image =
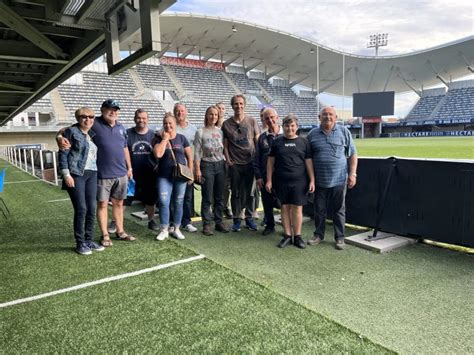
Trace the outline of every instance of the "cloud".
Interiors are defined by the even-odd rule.
[[[366,46],[369,35],[376,33],[389,33],[389,46],[380,49],[380,53],[387,55],[411,52],[432,47],[474,34],[474,3],[470,0],[456,0],[448,2],[437,0],[404,0],[400,1],[382,0],[353,0],[341,1],[335,0],[311,1],[297,0],[293,1],[273,0],[241,0],[237,1],[195,0],[191,1],[178,1],[169,11],[200,13],[246,21],[296,34],[332,48],[356,54],[374,54],[374,49],[368,50]]]

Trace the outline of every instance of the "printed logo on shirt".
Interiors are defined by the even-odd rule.
[[[284,146],[287,147],[296,147],[296,144],[294,143],[285,143]]]

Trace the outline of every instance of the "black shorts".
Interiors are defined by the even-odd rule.
[[[138,178],[134,177],[136,182],[135,189],[135,193],[134,200],[139,200],[144,204],[148,206],[154,206],[157,202],[158,195],[157,191],[157,187],[156,178],[152,173],[150,176],[146,176]]]
[[[274,181],[274,189],[277,197],[282,205],[290,204],[295,205],[302,206],[307,204],[308,200],[308,183],[305,179],[300,181],[290,181],[292,182],[284,181]]]

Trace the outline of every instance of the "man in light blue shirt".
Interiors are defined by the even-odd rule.
[[[332,207],[335,240],[336,240],[335,248],[342,251],[345,247],[344,238],[345,214],[345,200],[346,188],[352,189],[355,185],[357,177],[356,173],[358,160],[355,146],[350,131],[346,128],[336,124],[337,116],[334,107],[324,107],[320,114],[320,126],[311,130],[307,137],[311,145],[313,164],[315,172],[316,186],[314,204],[314,211],[315,229],[313,237],[307,241],[307,245],[317,245],[324,239],[325,227],[325,222],[327,215],[327,206]]]

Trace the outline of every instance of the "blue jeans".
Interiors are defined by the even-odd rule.
[[[158,177],[157,182],[159,194],[159,209],[160,225],[162,229],[168,228],[170,221],[170,205],[172,201],[174,211],[173,218],[173,224],[180,227],[183,214],[183,205],[187,182],[177,181],[168,178]]]
[[[92,241],[94,236],[94,226],[96,215],[96,208],[97,204],[96,200],[97,190],[97,171],[85,170],[83,176],[72,174],[75,184],[75,188],[67,188],[67,190],[74,208],[74,220],[73,224],[74,228],[74,236],[78,245],[87,241]]]

